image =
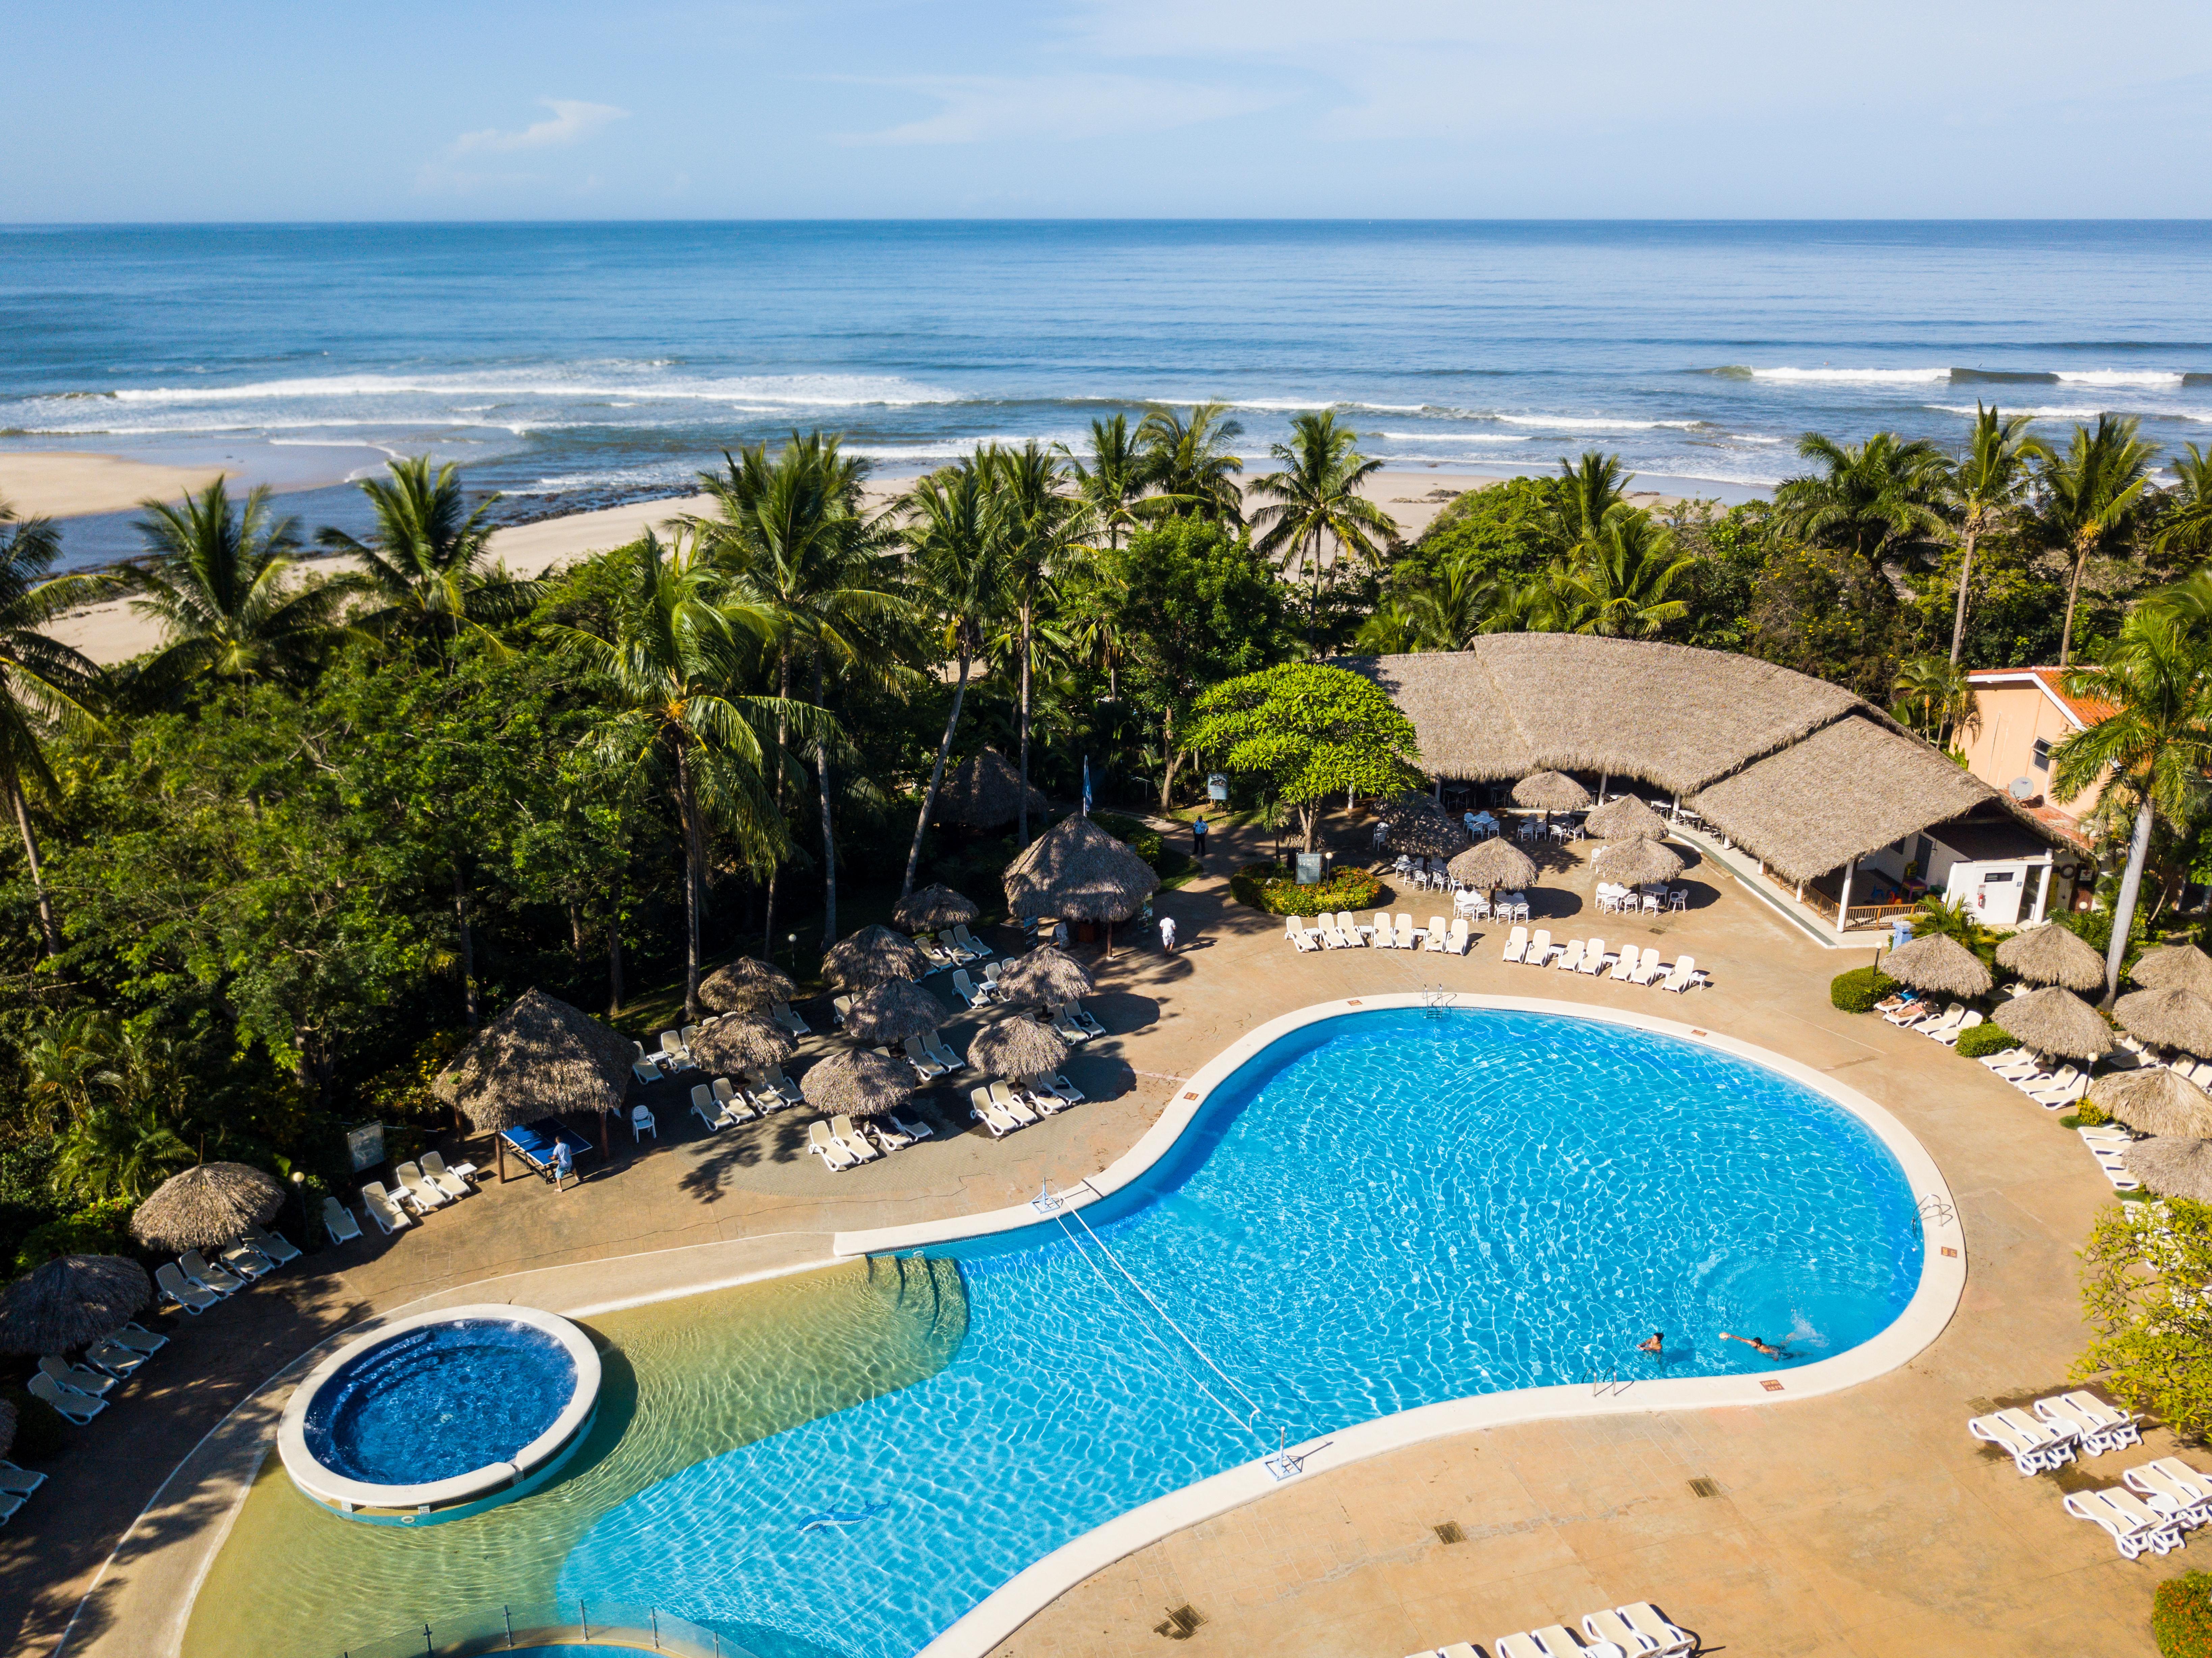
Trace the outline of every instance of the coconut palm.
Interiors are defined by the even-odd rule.
[[[1695,556],[1680,551],[1669,531],[1638,509],[1618,507],[1606,514],[1550,583],[1557,604],[1556,631],[1650,638],[1688,613],[1686,602],[1669,597],[1676,583],[1695,565]]]
[[[1975,422],[1964,452],[1941,467],[1942,489],[1955,521],[1961,553],[1949,662],[1954,669],[1960,660],[1972,562],[1978,541],[1983,536],[2008,527],[2023,507],[2033,477],[2031,462],[2048,457],[2048,446],[2027,433],[2031,416],[2002,417],[1996,407],[1984,408],[1978,400]]]
[[[20,519],[5,500],[0,500],[0,782],[21,838],[40,922],[42,941],[48,957],[59,954],[59,933],[30,813],[27,791],[34,786],[51,791],[56,785],[44,753],[46,739],[58,725],[94,723],[85,705],[100,672],[88,658],[53,639],[46,629],[66,611],[112,593],[116,583],[109,575],[51,575],[60,552],[58,533],[46,518]]]
[[[907,518],[903,535],[915,580],[941,649],[953,656],[957,671],[948,716],[919,814],[901,889],[902,898],[912,892],[921,850],[958,726],[970,672],[983,644],[986,621],[1006,604],[1003,544],[991,520],[985,479],[975,463],[969,461],[922,477],[901,503]]]
[[[126,567],[124,580],[138,593],[131,609],[160,623],[165,643],[138,671],[137,679],[153,689],[166,689],[200,675],[240,679],[269,677],[297,669],[330,635],[351,586],[342,580],[295,586],[290,580],[299,542],[296,519],[272,516],[267,488],[257,488],[234,507],[220,477],[177,507],[148,499],[136,526],[153,557],[149,562]]]
[[[1234,476],[1243,471],[1243,458],[1229,452],[1229,446],[1242,433],[1241,422],[1225,416],[1227,405],[1216,401],[1194,405],[1187,417],[1165,406],[1152,406],[1139,427],[1138,440],[1144,452],[1144,480],[1169,499],[1163,505],[1177,513],[1194,511],[1239,527],[1243,523],[1242,495]]]
[[[75,1121],[59,1139],[52,1180],[56,1187],[88,1200],[122,1199],[136,1202],[148,1196],[167,1178],[194,1163],[194,1154],[163,1118],[160,1106],[150,1099],[127,1097],[98,1102]]]
[[[1106,420],[1092,420],[1088,467],[1075,459],[1065,444],[1055,446],[1071,462],[1077,495],[1087,509],[1091,533],[1105,537],[1109,550],[1118,550],[1122,534],[1140,522],[1147,477],[1147,452],[1130,428],[1127,415],[1117,414]]]
[[[415,633],[445,645],[466,632],[498,645],[488,626],[525,615],[542,594],[542,583],[512,579],[489,561],[490,508],[499,497],[491,495],[468,509],[457,465],[447,463],[433,474],[427,456],[391,461],[389,479],[368,478],[360,484],[375,514],[377,528],[365,541],[331,527],[317,536],[319,544],[351,555],[362,562],[362,587],[374,596],[372,608],[354,618],[354,626],[376,634]]]
[[[562,647],[582,661],[607,712],[587,737],[597,765],[666,793],[678,817],[685,870],[686,1017],[697,1018],[700,963],[699,910],[712,826],[733,835],[742,854],[756,870],[769,864],[789,846],[769,775],[779,753],[775,731],[827,744],[834,725],[816,706],[738,690],[758,665],[765,641],[731,618],[719,601],[726,578],[696,533],[686,531],[665,546],[651,532],[612,555],[621,578],[614,599],[611,639],[562,625],[552,629]]]
[[[998,548],[1001,589],[1012,606],[1018,687],[1017,715],[1020,792],[1017,831],[1019,845],[1028,845],[1028,798],[1038,604],[1054,578],[1069,565],[1087,529],[1088,517],[1082,502],[1062,489],[1066,477],[1054,455],[1032,440],[1018,449],[994,446],[978,451],[975,462],[987,489],[987,513]]]
[[[1562,550],[1571,554],[1595,539],[1610,513],[1626,508],[1626,490],[1634,475],[1624,472],[1620,457],[1587,450],[1577,463],[1559,458],[1560,477],[1552,514],[1553,528]]]
[[[1912,659],[1902,664],[1893,688],[1893,714],[1939,748],[1946,747],[1948,736],[1969,729],[1978,722],[1978,700],[1969,674],[1954,660],[1930,656]]]
[[[2108,717],[2067,737],[2051,750],[2053,794],[2065,799],[2094,789],[2118,790],[2135,805],[2136,822],[2116,909],[2108,957],[2106,1006],[2113,998],[2134,916],[2155,816],[2179,828],[2197,810],[2212,758],[2212,646],[2166,605],[2142,605],[2129,615],[2101,664],[2075,668],[2065,679],[2069,695],[2106,703],[2115,711]]]
[[[1285,470],[1254,479],[1249,490],[1271,503],[1249,513],[1249,523],[1260,533],[1255,550],[1279,562],[1287,580],[1295,580],[1303,564],[1310,581],[1307,645],[1310,654],[1324,571],[1323,549],[1333,546],[1335,556],[1325,568],[1331,576],[1347,553],[1356,553],[1373,565],[1382,557],[1377,538],[1386,544],[1396,537],[1396,524],[1380,507],[1360,494],[1358,486],[1382,465],[1356,452],[1357,432],[1337,424],[1334,410],[1300,414],[1293,419],[1291,440],[1271,446],[1270,453]]]
[[[2123,537],[2142,508],[2156,446],[2138,438],[2136,419],[2100,413],[2094,428],[2077,423],[2064,453],[2047,453],[2038,469],[2041,495],[2036,528],[2043,544],[2068,555],[2071,566],[2059,662],[2062,668],[2070,662],[2071,633],[2081,579],[2088,559]]]
[[[1875,569],[1908,548],[1938,537],[1945,528],[1935,504],[1946,460],[1937,446],[1924,440],[1905,440],[1891,432],[1878,432],[1859,445],[1839,444],[1822,434],[1808,432],[1796,445],[1799,457],[1820,463],[1822,472],[1787,479],[1775,492],[1776,527],[1804,541],[1850,550]]]
[[[2160,496],[2155,548],[2161,556],[2201,557],[2212,551],[2212,453],[2191,442],[2183,454],[2173,456],[2170,462],[2178,482]]]

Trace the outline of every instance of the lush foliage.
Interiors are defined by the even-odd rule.
[[[1238,902],[1277,915],[1313,916],[1325,912],[1358,911],[1374,907],[1384,890],[1379,878],[1364,869],[1348,865],[1334,870],[1324,882],[1299,885],[1292,867],[1268,861],[1240,866],[1231,876],[1231,894]]]
[[[1218,684],[1196,701],[1200,719],[1186,739],[1195,750],[1218,756],[1229,770],[1263,774],[1276,799],[1297,811],[1306,851],[1312,851],[1317,811],[1324,799],[1338,794],[1390,795],[1419,784],[1421,775],[1413,763],[1418,753],[1413,725],[1375,682],[1349,671],[1310,664],[1288,664]]]
[[[1955,1051],[1963,1058],[1977,1059],[2003,1052],[2015,1046],[2015,1040],[2007,1033],[1993,1019],[1960,1033],[1955,1043]]]
[[[2212,1658],[2212,1574],[2193,1569],[2159,1584],[2154,1594],[2151,1629],[2163,1658]]]
[[[2116,1205],[2100,1212],[2082,1255],[2082,1310],[2094,1335],[2073,1369],[2079,1379],[2095,1378],[2122,1402],[2157,1417],[2185,1438],[2202,1439],[2212,1432],[2212,1305],[2208,1305],[2203,1287],[2212,1276],[2212,1206],[2171,1197],[2164,1201],[2164,1225],[2137,1224],[2128,1206]]]
[[[1831,981],[1831,1005],[1841,1011],[1855,1013],[1865,1013],[1899,988],[1898,983],[1871,966],[1848,970]]]

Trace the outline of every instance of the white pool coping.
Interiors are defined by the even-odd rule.
[[[1932,1157],[1890,1112],[1864,1095],[1802,1063],[1752,1044],[1674,1019],[1578,1003],[1462,993],[1443,999],[1419,993],[1374,994],[1312,1005],[1249,1031],[1188,1078],[1155,1126],[1109,1169],[1063,1193],[1060,1212],[1089,1206],[1143,1175],[1172,1149],[1215,1089],[1270,1044],[1309,1024],[1352,1013],[1444,1005],[1451,1009],[1526,1011],[1632,1029],[1702,1045],[1759,1066],[1816,1092],[1861,1121],[1896,1160],[1911,1189],[1923,1228],[1923,1262],[1920,1283],[1904,1312],[1880,1333],[1839,1355],[1772,1374],[1599,1382],[1492,1393],[1413,1408],[1289,1447],[1289,1467],[1279,1473],[1262,1461],[1248,1463],[1156,1499],[1094,1528],[1023,1570],[932,1641],[917,1658],[982,1658],[1058,1597],[1119,1559],[1194,1525],[1267,1496],[1288,1482],[1437,1437],[1539,1420],[1782,1403],[1836,1393],[1904,1366],[1935,1341],[1955,1312],[1967,1278],[1965,1240],[1951,1193]],[[1026,1204],[967,1218],[837,1234],[833,1247],[842,1258],[902,1251],[1044,1224],[1051,1216]]]
[[[594,1410],[600,1386],[601,1363],[595,1346],[577,1326],[553,1313],[496,1302],[447,1308],[398,1319],[343,1346],[311,1372],[292,1394],[280,1418],[276,1437],[279,1454],[294,1483],[311,1497],[348,1513],[359,1509],[415,1511],[443,1509],[519,1485],[529,1474],[560,1453]],[[337,1474],[316,1459],[304,1441],[304,1419],[322,1388],[352,1359],[419,1328],[465,1321],[487,1321],[526,1326],[556,1339],[569,1355],[577,1378],[570,1398],[546,1430],[508,1460],[495,1461],[447,1479],[407,1485],[356,1481]]]

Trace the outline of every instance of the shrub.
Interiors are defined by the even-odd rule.
[[[2075,1115],[2074,1126],[2079,1127],[2098,1127],[2108,1125],[2112,1120],[2102,1108],[2084,1099],[2078,1105]]]
[[[1831,1005],[1841,1011],[1856,1013],[1869,1012],[1875,1005],[1898,989],[1897,982],[1873,967],[1854,969],[1837,976],[1831,983]]]
[[[1164,848],[1161,834],[1135,817],[1116,813],[1093,811],[1090,820],[1110,835],[1127,844],[1137,855],[1158,873],[1165,874],[1161,866]]]
[[[2017,1045],[2016,1040],[1994,1023],[1985,1022],[1962,1033],[1956,1042],[1956,1050],[1962,1057],[1978,1059],[2002,1052]]]
[[[15,1385],[0,1385],[0,1397],[13,1404],[17,1413],[16,1432],[9,1458],[21,1464],[33,1464],[59,1454],[67,1447],[69,1426],[53,1408]]]
[[[2152,1620],[2154,1635],[2163,1658],[2212,1658],[2212,1574],[2193,1569],[2160,1585],[2154,1592]]]
[[[1263,862],[1244,865],[1231,875],[1231,893],[1240,902],[1273,914],[1310,916],[1328,912],[1365,909],[1375,906],[1383,890],[1380,879],[1370,872],[1352,865],[1338,869],[1324,882],[1302,887],[1296,883],[1294,867]]]
[[[58,1255],[73,1254],[135,1254],[136,1248],[128,1231],[129,1217],[135,1205],[132,1199],[122,1198],[100,1201],[32,1228],[24,1236],[15,1256],[15,1272],[24,1274]]]

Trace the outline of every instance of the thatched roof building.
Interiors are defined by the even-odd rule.
[[[1002,1019],[985,1027],[969,1045],[969,1060],[982,1071],[1010,1078],[1054,1075],[1066,1060],[1069,1045],[1058,1031],[1031,1018],[1018,1017]]]
[[[2127,975],[2136,984],[2148,988],[2180,988],[2212,1002],[2212,957],[2195,945],[2158,945],[2145,950]]]
[[[799,1089],[810,1105],[823,1114],[842,1113],[859,1117],[882,1115],[904,1107],[915,1090],[916,1080],[912,1066],[865,1049],[839,1053],[812,1064],[800,1079]]]
[[[64,1255],[44,1264],[0,1292],[0,1351],[19,1354],[58,1354],[100,1340],[118,1330],[155,1299],[154,1287],[143,1268],[131,1260],[109,1255]]]
[[[1445,857],[1468,847],[1469,836],[1463,820],[1448,813],[1427,795],[1407,793],[1378,806],[1378,814],[1390,826],[1389,846],[1393,852],[1427,857]]]
[[[1023,792],[1018,768],[994,750],[987,749],[957,766],[941,783],[932,815],[935,822],[978,828],[994,828],[1014,822],[1019,814]],[[1030,814],[1041,817],[1048,811],[1044,795],[1033,786],[1028,791]]]
[[[2105,963],[2094,948],[2071,931],[2053,922],[2023,928],[2000,942],[1995,953],[1998,963],[2031,983],[2061,986],[2078,993],[2103,988],[2105,981]]]
[[[2113,1119],[2142,1133],[2199,1139],[2212,1136],[2212,1096],[2166,1066],[2145,1066],[2136,1070],[2111,1072],[2094,1081],[2087,1097]]]
[[[862,991],[894,980],[918,980],[931,971],[933,965],[910,939],[878,923],[862,927],[830,947],[822,958],[824,975],[849,991]]]
[[[1638,795],[1623,794],[1591,811],[1583,822],[1587,834],[1600,840],[1626,840],[1639,835],[1655,841],[1663,840],[1668,832],[1668,822]]]
[[[133,1237],[153,1249],[170,1251],[216,1248],[235,1242],[247,1227],[273,1219],[285,1201],[285,1189],[272,1175],[251,1166],[226,1161],[198,1165],[166,1180],[133,1212],[130,1224]]]
[[[933,884],[906,896],[895,907],[893,920],[897,926],[910,932],[931,931],[975,921],[981,912],[975,902],[943,884]]]
[[[1597,878],[1627,885],[1639,885],[1671,881],[1682,873],[1684,866],[1680,855],[1662,842],[1641,835],[1602,844],[1593,856],[1592,867]]]
[[[2202,1139],[2160,1136],[2126,1145],[2122,1156],[2129,1169],[2159,1195],[2212,1203],[2212,1143]]]
[[[1567,634],[1499,634],[1477,637],[1465,651],[1347,659],[1341,665],[1376,679],[1414,723],[1423,762],[1436,776],[1498,782],[1546,768],[1608,774],[1666,789],[1789,879],[1807,881],[1911,835],[1969,817],[2051,841],[2054,836],[1941,754],[1844,689],[1749,657],[1654,642]]]
[[[1068,817],[1042,835],[1008,865],[1004,879],[1009,915],[1019,920],[1037,917],[1105,921],[1122,921],[1133,916],[1159,884],[1157,874],[1133,851],[1085,817]]]
[[[700,1002],[716,1011],[726,1013],[757,1013],[778,1002],[789,1002],[796,993],[796,985],[787,975],[770,963],[750,957],[741,957],[709,973],[700,983]]]
[[[891,1043],[936,1030],[951,1017],[947,1009],[925,987],[906,981],[891,981],[874,987],[855,999],[846,1017],[847,1034],[868,1043]]]
[[[1987,993],[1994,981],[1989,969],[1970,951],[1947,935],[1937,933],[1917,938],[1884,957],[1881,964],[1881,971],[1897,981],[1923,990],[1960,997],[1978,997]]]
[[[1451,858],[1446,868],[1450,875],[1470,888],[1487,890],[1499,888],[1520,890],[1536,881],[1537,866],[1528,855],[1500,836],[1487,839]]]
[[[2024,1046],[2071,1059],[2096,1060],[2117,1046],[2109,1024],[2096,1011],[2065,988],[2053,985],[2007,1002],[1991,1016],[1991,1023]]]
[[[709,1072],[736,1073],[761,1071],[780,1065],[795,1050],[796,1040],[791,1033],[767,1018],[753,1016],[722,1017],[702,1027],[689,1044],[693,1064]]]
[[[1021,956],[1001,975],[998,982],[1000,996],[1011,1002],[1054,1005],[1079,999],[1094,993],[1095,982],[1086,969],[1057,947],[1048,944]]]
[[[476,1131],[488,1133],[551,1116],[585,1112],[605,1113],[620,1109],[629,1088],[635,1048],[629,1040],[572,1006],[532,987],[475,1037],[431,1084],[432,1092],[464,1112]]]
[[[1514,804],[1528,808],[1547,811],[1571,811],[1583,810],[1592,804],[1589,792],[1573,779],[1557,770],[1542,770],[1518,780],[1510,791]]]
[[[2212,1058],[2212,1005],[2189,991],[2176,987],[2136,991],[2118,998],[2113,1005],[2112,1014],[2123,1028],[2142,1041],[2164,1048],[2178,1048],[2199,1058]]]

